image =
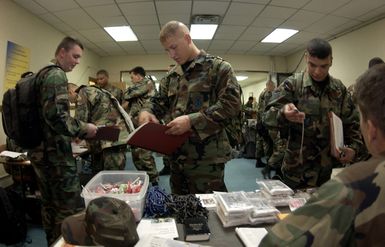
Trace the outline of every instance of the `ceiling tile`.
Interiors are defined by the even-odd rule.
[[[293,15],[297,10],[297,9],[288,8],[272,6],[268,6],[258,15],[261,17],[277,18],[282,19],[286,19]]]
[[[269,3],[270,0],[234,0],[231,2],[238,2],[247,3],[251,3],[255,4],[253,3],[260,4],[265,4]]]
[[[160,30],[159,25],[136,25],[131,27],[137,36],[139,40],[159,40],[159,34]]]
[[[371,20],[375,18],[384,18],[385,14],[385,5],[369,12],[358,17],[356,18],[359,20],[363,21],[367,21]]]
[[[240,52],[245,52],[253,48],[254,45],[255,47],[256,42],[254,41],[236,41],[232,47],[228,50],[233,52],[235,51]]]
[[[251,25],[253,26],[260,27],[264,27],[275,28],[279,26],[286,21],[282,18],[278,18],[264,17],[258,16]]]
[[[284,42],[295,44],[305,44],[312,39],[318,37],[317,33],[311,32],[301,31],[291,37],[287,40]]]
[[[72,0],[68,0],[62,1],[64,0],[59,1],[45,0],[33,0],[48,10],[53,12],[55,11],[59,11],[73,9],[78,8],[79,6],[77,3]]]
[[[222,50],[228,50],[233,45],[234,41],[230,40],[218,40],[216,39],[211,42],[209,49]]]
[[[207,50],[211,41],[212,40],[193,40],[194,44],[199,48],[197,49],[202,49]]]
[[[357,16],[359,16],[374,10],[379,7],[383,6],[385,4],[384,0],[372,0],[368,1],[362,0],[353,0],[347,4],[337,9],[333,12],[331,13],[334,15],[346,17],[350,18],[354,18]]]
[[[145,50],[150,53],[155,51],[165,53],[165,51],[159,40],[143,40],[145,41],[141,41],[141,43]]]
[[[277,44],[271,43],[258,43],[249,51],[254,52],[252,51],[264,52],[268,51],[272,49],[277,46]]]
[[[194,15],[201,14],[216,15],[220,15],[222,18],[226,12],[226,11],[229,6],[229,2],[206,1],[205,1],[194,1],[192,13]]]
[[[160,24],[162,26],[168,22],[174,20],[180,21],[181,22],[188,26],[190,25],[190,17],[189,15],[177,14],[170,14],[166,15],[158,15]]]
[[[156,13],[155,8],[153,3],[152,1],[150,2],[143,2],[127,3],[123,3],[118,5],[125,16],[133,16],[150,15],[154,15],[155,17]]]
[[[116,2],[113,0],[76,0],[76,1],[80,6],[84,7],[95,6],[101,5],[112,4]]]
[[[79,9],[72,9],[74,10],[69,10],[57,12],[53,13],[62,20],[72,27],[76,27],[78,29],[89,29],[98,28],[98,27],[97,23],[90,18],[83,10]]]
[[[310,0],[289,0],[291,1],[285,0],[272,0],[270,3],[271,5],[278,6],[293,8],[297,8],[298,9],[304,6]]]
[[[312,11],[325,14],[329,14],[330,13],[352,0],[337,0],[339,1],[333,0],[313,0],[303,7],[303,9]]]
[[[256,15],[261,12],[264,7],[264,5],[253,4],[247,3],[241,3],[233,2],[233,4],[232,2],[228,11],[224,17],[222,24],[235,25],[249,25],[254,19]]]
[[[296,29],[301,30],[319,20],[326,15],[312,11],[300,10],[296,13],[281,25],[281,27],[288,28],[292,28]]]
[[[253,41],[257,42],[261,40],[271,32],[274,30],[271,28],[254,27],[250,27],[246,29],[246,30],[241,36],[239,39],[240,40],[246,40]]]
[[[328,32],[329,35],[334,36],[339,35],[337,34],[342,33],[350,30],[355,26],[357,26],[363,23],[361,21],[349,20],[349,21],[333,29]]]
[[[315,31],[319,33],[326,33],[335,28],[349,21],[349,19],[343,17],[339,17],[330,15],[328,15],[323,18],[304,29],[305,31],[309,31],[310,32]]]
[[[85,11],[92,17],[96,19],[96,18],[101,17],[121,16],[122,15],[119,9],[116,5],[112,4],[114,5],[109,5],[95,6],[84,8],[84,12]]]
[[[178,13],[181,14],[190,15],[191,9],[191,1],[155,1],[157,13],[162,15],[169,14],[174,14]]]
[[[94,18],[97,23],[102,27],[120,26],[128,25],[128,23],[124,16],[111,16],[109,17],[96,17]]]
[[[47,12],[47,9],[46,9],[42,6],[33,1],[29,0],[14,0],[17,4],[23,7],[34,14],[42,14]]]
[[[242,33],[245,30],[246,26],[241,26],[225,25],[221,25],[217,30],[214,37],[215,39],[228,40],[233,40],[238,39],[238,38]]]
[[[79,34],[80,33],[89,40],[95,42],[114,42],[114,41],[108,33],[102,29],[89,29],[85,30],[79,30]]]

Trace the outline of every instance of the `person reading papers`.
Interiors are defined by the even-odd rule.
[[[385,63],[373,67],[359,77],[355,86],[354,99],[359,111],[361,131],[367,147],[373,157],[367,161],[357,163],[346,168],[333,179],[323,185],[308,201],[303,207],[297,209],[291,214],[270,229],[268,234],[262,241],[261,246],[323,246],[327,245],[340,246],[382,246],[385,241],[385,211],[384,204],[385,196],[384,192],[385,184],[385,113],[384,109],[385,79]]]

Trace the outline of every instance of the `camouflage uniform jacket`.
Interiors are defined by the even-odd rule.
[[[122,104],[123,96],[123,91],[121,89],[114,86],[108,83],[105,87],[102,88],[108,91],[117,99],[120,104]]]
[[[385,214],[383,188],[385,187],[385,152],[380,156],[374,157],[367,161],[358,163],[346,168],[334,178],[319,188],[319,189],[308,201],[304,206],[296,210],[290,215],[270,229],[268,234],[262,241],[260,246],[358,246],[383,246],[385,239],[384,228],[385,230]]]
[[[46,155],[46,164],[61,166],[75,165],[74,159],[72,155],[71,141],[71,137],[78,137],[83,138],[86,134],[86,123],[71,117],[70,114],[67,85],[68,81],[65,72],[58,68],[53,68],[48,71],[45,77],[40,82],[40,113],[42,121],[42,126],[44,135],[42,144],[38,147],[28,151],[28,155],[31,161],[40,163],[44,161],[44,152]]]
[[[261,93],[258,100],[257,113],[257,119],[259,123],[262,119],[262,116],[266,109],[266,107],[268,103],[271,98],[272,94],[273,93],[269,91],[265,88]]]
[[[134,118],[134,122],[137,128],[137,119],[138,115],[144,104],[151,96],[153,96],[155,92],[152,81],[146,78],[144,78],[144,79],[131,87],[127,89],[127,90],[124,94],[124,100],[128,102],[129,104],[128,114],[132,116]]]
[[[238,116],[241,108],[240,91],[234,72],[230,64],[220,58],[209,55],[202,51],[194,60],[193,60],[184,73],[181,66],[175,66],[168,75],[162,79],[160,83],[159,92],[146,104],[144,109],[155,114],[161,120],[166,114],[170,114],[172,119],[184,115],[188,115],[192,128],[193,132],[189,139],[173,156],[188,164],[217,164],[227,162],[230,158],[230,147],[228,139],[222,124],[227,119]],[[217,73],[213,73],[213,66],[217,63]]]
[[[332,111],[341,118],[343,123],[344,137],[345,144],[357,151],[362,147],[362,143],[359,126],[359,121],[354,104],[353,104],[345,87],[340,80],[334,78],[329,75],[329,81],[322,87],[318,86],[311,78],[308,73],[300,73],[287,79],[273,92],[272,98],[268,105],[263,119],[264,123],[267,127],[277,127],[281,129],[288,128],[289,134],[288,147],[286,150],[282,170],[285,176],[296,183],[304,183],[311,186],[318,186],[330,177],[332,167],[341,166],[340,162],[330,155],[330,129],[329,125],[328,112]],[[281,112],[282,106],[288,103],[293,103],[301,111],[305,112],[303,154],[303,163],[300,162],[300,152],[302,132],[302,124],[288,122]],[[320,175],[322,181],[317,181]]]
[[[111,141],[97,140],[88,141],[91,147],[94,152],[99,152],[106,148],[126,144],[129,134],[127,125],[121,113],[118,108],[119,106],[123,112],[124,111],[115,97],[107,91],[95,86],[91,86],[87,87],[83,87],[79,92],[76,107],[75,118],[86,122],[90,122],[98,126],[119,126],[120,132],[118,141],[112,142]]]

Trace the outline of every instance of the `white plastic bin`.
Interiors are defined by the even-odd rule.
[[[82,191],[82,196],[85,202],[85,206],[87,207],[88,203],[93,199],[104,196],[113,197],[125,201],[131,208],[135,216],[137,222],[141,220],[143,213],[145,203],[146,193],[148,188],[149,182],[149,178],[146,172],[140,171],[101,171],[94,176],[85,186]],[[127,193],[119,194],[109,193],[105,194],[99,193],[95,193],[96,189],[103,184],[114,184],[127,183],[128,181],[132,182],[138,178],[143,182],[141,189],[138,193]]]

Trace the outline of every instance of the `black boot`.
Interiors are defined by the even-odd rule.
[[[162,170],[159,172],[159,176],[166,175],[170,175],[170,167],[168,166],[164,166]]]
[[[258,168],[267,166],[266,165],[266,164],[262,162],[261,158],[257,158],[256,161],[256,167]]]

